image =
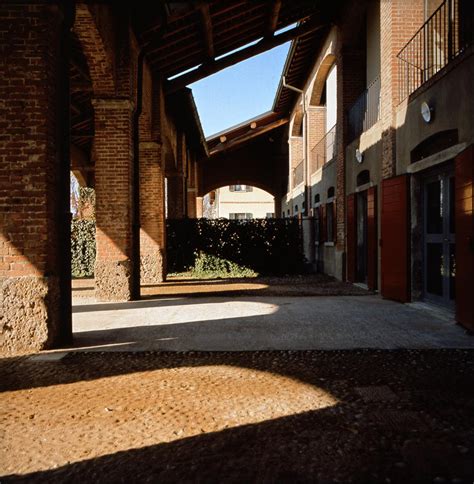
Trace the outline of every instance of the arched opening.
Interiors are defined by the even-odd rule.
[[[211,219],[224,218],[232,220],[247,220],[259,218],[275,218],[275,201],[274,196],[264,189],[251,185],[238,183],[219,187],[207,193],[203,198],[203,217]]]
[[[335,157],[335,127],[337,119],[337,67],[335,62],[336,58],[333,54],[328,54],[321,64],[318,71],[312,86],[311,93],[309,111],[309,138],[313,144],[310,148],[311,169],[311,173],[315,172],[319,169],[328,161]]]
[[[370,171],[368,170],[363,170],[357,174],[356,183],[358,187],[365,185],[369,183],[370,183]]]

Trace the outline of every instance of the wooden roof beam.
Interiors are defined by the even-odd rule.
[[[256,137],[268,132],[281,126],[289,122],[288,118],[281,118],[266,125],[261,126],[260,128],[252,129],[249,128],[249,132],[223,143],[221,143],[210,149],[210,156],[212,156],[235,148],[239,145]]]
[[[268,19],[265,35],[267,37],[272,37],[274,34],[277,27],[279,15],[282,3],[281,0],[274,0],[271,6]]]
[[[300,25],[275,36],[269,39],[263,39],[258,43],[236,52],[211,63],[208,63],[195,70],[180,76],[167,84],[165,89],[167,94],[179,90],[188,85],[247,59],[260,54],[309,32],[321,29],[325,24],[320,21],[309,20]]]
[[[214,59],[215,55],[213,39],[213,30],[210,12],[209,5],[207,2],[200,5],[200,12],[203,31],[205,41],[207,58]]]

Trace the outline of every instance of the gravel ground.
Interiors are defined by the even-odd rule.
[[[355,351],[334,351],[214,353],[71,353],[56,361],[46,360],[53,355],[0,359],[0,482],[265,482],[454,483],[473,482],[474,473],[474,350],[386,351],[359,350]]]
[[[169,276],[166,282],[158,285],[143,285],[140,290],[143,298],[161,296],[242,296],[330,296],[368,295],[373,293],[357,286],[340,281],[332,277],[322,274],[311,274],[280,277],[235,278],[221,279],[195,279],[190,277],[176,276]],[[73,297],[86,297],[90,298],[94,296],[94,279],[73,279]]]

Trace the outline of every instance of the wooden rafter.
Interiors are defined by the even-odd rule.
[[[288,118],[280,118],[273,122],[252,130],[250,130],[246,133],[240,136],[230,140],[228,142],[219,144],[210,150],[210,156],[212,156],[233,149],[239,145],[254,138],[288,123]]]
[[[273,36],[275,31],[277,27],[281,5],[282,4],[281,0],[274,0],[271,7],[266,28],[265,37],[269,37]]]
[[[205,40],[206,52],[208,59],[214,59],[215,56],[213,38],[213,30],[210,12],[209,5],[207,2],[200,4],[200,12],[202,24],[203,32]]]
[[[269,38],[265,38],[258,43],[229,55],[211,63],[204,65],[197,69],[181,76],[170,82],[166,87],[166,93],[174,92],[188,85],[201,79],[249,58],[267,51],[277,46],[301,36],[309,32],[316,31],[324,26],[324,22],[309,21],[280,34]]]

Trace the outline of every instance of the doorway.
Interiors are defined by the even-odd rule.
[[[357,193],[356,213],[357,227],[357,243],[356,266],[356,281],[367,284],[368,277],[368,241],[367,232],[368,226],[367,221],[368,219],[367,190]]]
[[[456,271],[455,250],[455,180],[453,171],[443,171],[425,179],[423,185],[423,233],[424,237],[423,248],[423,298],[430,302],[454,308],[455,294],[455,275]]]

